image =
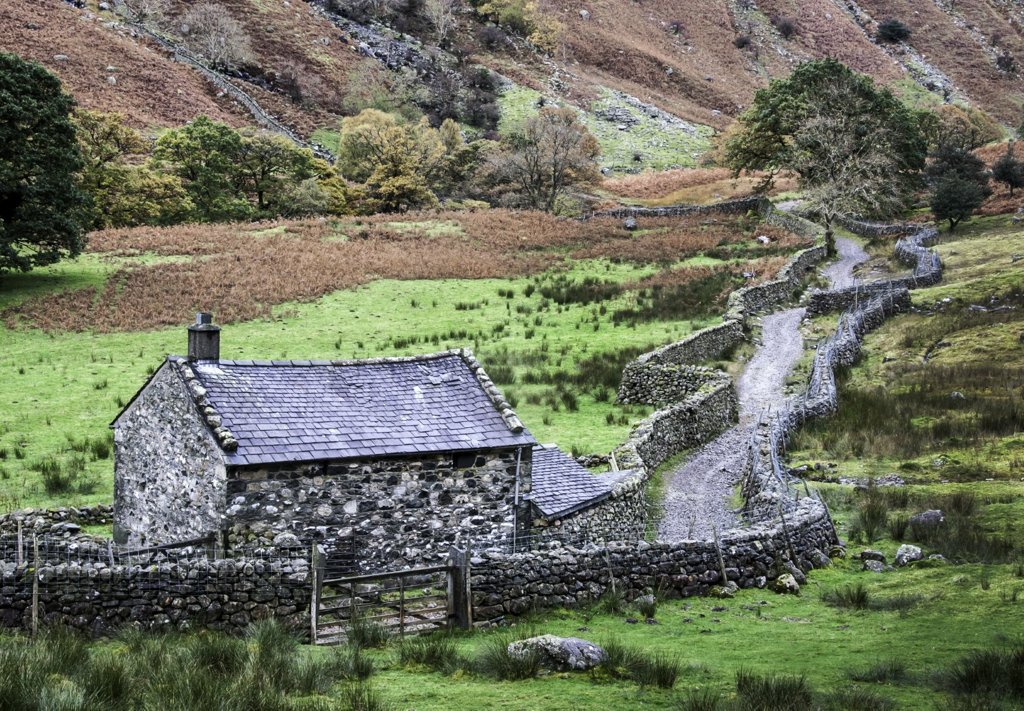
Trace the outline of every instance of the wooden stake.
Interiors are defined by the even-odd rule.
[[[38,543],[37,537],[33,536],[33,547],[34,553],[33,574],[31,624],[31,632],[34,638],[38,632],[39,606],[39,573],[40,563]]]

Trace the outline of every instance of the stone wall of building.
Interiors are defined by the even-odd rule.
[[[836,541],[831,521],[824,507],[814,499],[806,499],[785,521],[724,532],[717,547],[713,541],[635,541],[576,547],[568,546],[511,554],[493,551],[475,553],[471,561],[471,585],[475,620],[523,614],[534,609],[581,606],[594,601],[611,585],[629,599],[652,592],[664,597],[699,595],[724,582],[723,575],[741,587],[764,587],[768,581],[794,566],[804,571],[828,564],[828,551]]]
[[[221,515],[225,507],[225,470],[221,450],[210,430],[197,414],[192,396],[173,364],[165,363],[146,386],[145,397],[139,396],[119,418],[120,427],[115,431],[114,533],[116,541],[142,545],[154,545],[195,538],[221,528]]]
[[[451,454],[352,462],[320,463],[234,468],[228,472],[226,521],[231,546],[270,545],[283,532],[305,540],[311,538],[329,542],[340,534],[354,533],[359,554],[368,570],[429,563],[446,558],[450,547],[472,540],[511,536],[514,530],[523,531],[530,529],[529,505],[522,503],[517,508],[517,460],[519,464],[519,497],[530,491],[532,449],[525,448],[519,458],[516,450],[471,453],[469,465],[456,467]]]
[[[37,570],[32,560],[0,562],[0,627],[31,630],[34,581],[38,576],[38,617],[40,626],[62,624],[96,635],[109,634],[123,626],[166,631],[200,627],[241,633],[253,621],[273,617],[298,626],[308,622],[310,583],[308,553],[297,551],[293,557],[280,550],[271,558],[243,558],[218,560],[147,557],[130,562],[109,563],[105,547],[93,558],[83,555],[80,546],[59,560],[44,560]]]

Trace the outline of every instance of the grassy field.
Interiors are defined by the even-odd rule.
[[[607,453],[651,410],[614,404],[621,366],[636,355],[718,321],[727,292],[746,283],[743,270],[768,278],[802,242],[777,231],[775,244],[765,247],[752,238],[766,229],[741,220],[648,221],[637,234],[626,233],[616,221],[588,224],[500,212],[485,216],[387,218],[331,223],[287,223],[97,233],[83,257],[28,274],[5,276],[0,297],[0,397],[7,404],[0,413],[0,509],[110,501],[112,478],[108,424],[166,355],[185,351],[185,329],[195,310],[210,308],[223,322],[222,355],[226,358],[351,358],[431,352],[456,347],[472,347],[538,439],[580,452]],[[423,279],[433,266],[453,278]],[[507,268],[507,279],[489,276]],[[518,218],[521,232],[510,231]]]
[[[445,710],[457,705],[467,708],[568,710],[583,708],[852,710],[962,708],[1017,708],[1013,697],[982,707],[978,696],[951,694],[950,669],[973,650],[1006,648],[1024,627],[1024,585],[1019,566],[935,565],[876,574],[860,571],[860,561],[849,560],[813,574],[797,597],[756,590],[743,591],[727,601],[707,598],[659,601],[654,623],[645,623],[639,609],[626,603],[616,612],[607,604],[580,611],[561,611],[523,620],[513,628],[457,635],[430,655],[394,639],[355,654],[364,661],[354,665],[351,649],[294,648],[264,627],[245,645],[209,634],[147,638],[131,633],[123,639],[91,645],[86,662],[38,670],[40,686],[72,690],[113,687],[102,682],[114,663],[131,666],[133,659],[148,660],[159,674],[133,674],[122,699],[130,693],[143,699],[142,708],[188,708],[201,692],[206,700],[222,692],[240,694],[239,683],[248,684],[243,699],[277,682],[290,701],[257,707],[280,709],[328,708]],[[606,646],[634,650],[634,661],[585,673],[545,673],[493,661],[494,653],[511,639],[542,633],[582,637]],[[735,680],[739,671],[755,674],[803,677],[814,701],[790,696],[788,706],[773,705],[770,698],[738,699]],[[275,661],[279,672],[261,683],[247,682],[251,661]],[[378,706],[352,704],[355,687],[372,688]],[[176,675],[203,678],[203,690],[174,680]],[[883,539],[874,545],[892,558],[896,543]],[[644,663],[662,670],[661,675],[641,676]],[[694,699],[719,698],[718,706],[696,705]],[[0,650],[20,643],[0,637]],[[368,679],[360,680],[368,665],[375,669]],[[524,675],[520,680],[501,679],[509,673]],[[269,640],[277,652],[260,651]],[[850,590],[855,604],[841,602]],[[50,643],[50,656],[63,649]],[[221,661],[212,666],[209,650]],[[18,659],[0,656],[9,666]]]

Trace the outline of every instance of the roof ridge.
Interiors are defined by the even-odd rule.
[[[223,451],[234,452],[238,449],[239,442],[227,428],[223,426],[223,419],[212,402],[208,397],[206,389],[186,359],[179,357],[172,356],[167,359],[184,382],[191,398],[204,422],[211,431]]]
[[[526,428],[500,390],[489,377],[483,367],[475,357],[471,349],[462,348],[455,351],[463,360],[470,369],[507,426],[514,433],[520,433]]]
[[[299,367],[328,366],[356,366],[433,361],[446,357],[454,357],[461,356],[461,352],[458,348],[444,351],[406,356],[387,356],[359,359],[289,359],[271,360],[249,359],[220,359],[209,363],[215,364],[245,367],[291,366]],[[177,363],[185,359],[181,356],[171,356]]]

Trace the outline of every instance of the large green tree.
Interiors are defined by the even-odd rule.
[[[10,270],[26,270],[79,254],[84,245],[83,212],[87,199],[76,183],[75,175],[82,163],[70,118],[73,102],[62,90],[58,79],[39,65],[27,62],[15,55],[0,52],[0,273]]]
[[[73,119],[83,161],[79,184],[91,198],[88,226],[93,229],[151,224],[160,225],[172,224],[186,220],[194,208],[179,177],[157,172],[132,160],[146,154],[151,147],[126,121],[124,115],[95,112],[79,108],[74,113]]]
[[[886,218],[900,211],[919,182],[926,156],[926,142],[913,115],[887,89],[876,87],[871,79],[832,59],[810,61],[799,65],[789,77],[775,81],[757,93],[751,107],[740,116],[738,129],[725,144],[726,161],[737,176],[742,170],[767,172],[762,188],[768,188],[778,171],[795,171],[810,208],[819,214],[825,225],[830,250],[834,248],[831,229],[836,218],[851,216]]]

